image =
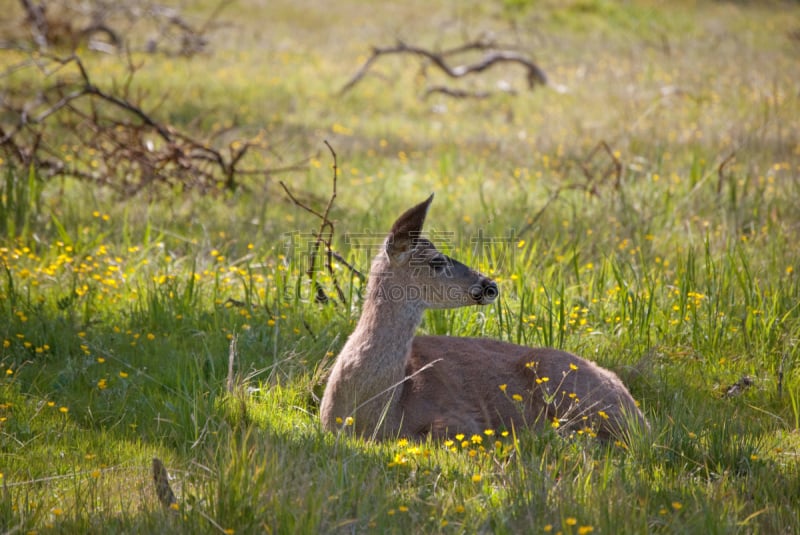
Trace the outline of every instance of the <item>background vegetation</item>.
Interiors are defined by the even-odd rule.
[[[1,532],[307,532],[798,533],[800,418],[800,203],[800,6],[795,2],[510,1],[494,2],[237,1],[219,14],[209,50],[197,55],[147,53],[147,25],[128,36],[136,75],[129,81],[126,58],[78,47],[77,52],[96,86],[110,93],[124,86],[151,117],[222,149],[253,143],[245,163],[256,170],[306,164],[285,174],[247,174],[234,189],[220,184],[214,195],[169,182],[131,195],[115,187],[115,168],[92,174],[92,154],[69,129],[49,125],[42,140],[53,154],[112,187],[23,166],[6,152],[0,161],[0,487]],[[303,202],[322,211],[330,194],[333,161],[322,141],[335,147],[339,166],[333,247],[362,272],[383,234],[400,211],[435,192],[428,230],[445,251],[497,278],[503,297],[491,307],[429,313],[422,332],[487,336],[520,343],[561,347],[594,359],[621,374],[652,424],[652,433],[608,448],[585,436],[485,434],[450,443],[369,443],[322,433],[316,416],[325,374],[358,317],[363,282],[341,263],[307,274],[309,238],[320,222],[290,201],[277,182],[280,177]],[[426,86],[447,81],[408,56],[386,58],[349,93],[336,95],[371,51],[398,38],[430,48],[447,48],[488,33],[534,58],[549,76],[550,85],[530,92],[513,64],[452,83],[471,90],[516,89],[484,99],[422,98]],[[50,80],[30,69],[11,69],[33,53],[12,46],[2,50],[4,103]],[[165,460],[179,502],[164,510],[155,496],[149,468],[152,456]],[[206,20],[217,4],[196,1],[182,10],[186,20]],[[327,304],[315,299],[317,282],[328,296]],[[333,275],[343,288],[344,300],[335,295]]]

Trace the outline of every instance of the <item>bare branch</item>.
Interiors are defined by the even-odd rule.
[[[532,229],[552,204],[560,198],[562,194],[568,191],[583,191],[593,196],[599,196],[598,186],[606,181],[610,176],[614,176],[613,187],[618,190],[621,185],[623,165],[605,141],[600,141],[582,161],[576,162],[586,180],[561,184],[553,190],[544,205],[535,213],[517,233],[517,239]],[[600,178],[590,167],[597,154],[604,151],[612,161],[602,169],[602,174]]]
[[[196,25],[184,18],[179,9],[159,4],[151,0],[127,0],[123,2],[113,2],[106,0],[19,0],[26,15],[24,25],[31,35],[31,43],[40,51],[57,48],[75,50],[84,43],[89,49],[114,54],[128,49],[129,43],[146,32],[137,31],[141,24],[147,25],[147,32],[151,37],[143,44],[146,51],[152,53],[158,52],[170,55],[192,56],[206,51],[210,42],[209,35],[211,31],[221,26],[219,18],[223,10],[232,4],[234,0],[219,0],[216,6],[201,24]]]
[[[318,218],[323,220],[323,224],[326,221],[324,216],[319,212],[315,210],[296,198],[288,188],[284,182],[280,181],[279,183],[287,195],[294,204],[299,207],[305,210]]]
[[[718,175],[717,192],[718,195],[721,192],[725,178],[725,167],[733,160],[735,156],[735,152],[732,152],[721,162],[717,170]]]
[[[27,16],[27,21],[31,31],[33,39],[37,46],[41,49],[45,49],[48,45],[47,34],[48,36],[48,25],[45,16],[43,4],[35,4],[30,0],[20,0],[23,8]]]
[[[94,83],[88,69],[77,54],[61,57],[41,52],[22,67],[36,69],[47,80],[56,79],[48,85],[43,84],[31,95],[13,87],[0,105],[0,111],[15,123],[0,129],[0,149],[8,155],[9,160],[24,167],[33,164],[42,172],[41,177],[70,176],[114,189],[128,197],[159,185],[176,186],[211,193],[238,188],[242,176],[261,176],[269,179],[273,174],[304,168],[304,161],[273,170],[248,166],[249,155],[255,151],[274,151],[262,142],[246,140],[228,142],[225,148],[216,148],[213,135],[208,139],[197,139],[159,120],[130,96],[133,78],[138,68],[127,56],[127,71],[119,89],[112,91],[104,89]],[[53,129],[73,139],[68,145],[81,148],[70,155],[49,145]],[[74,69],[78,74],[60,72],[67,67]]]
[[[526,68],[526,78],[529,89],[533,89],[537,85],[544,85],[548,82],[545,73],[530,59],[521,53],[510,50],[491,50],[485,54],[483,58],[477,62],[454,66],[449,65],[445,58],[469,51],[476,50],[486,50],[494,47],[493,43],[484,41],[476,41],[439,53],[399,41],[394,47],[373,47],[371,55],[348,82],[340,90],[338,94],[342,95],[351,89],[367,74],[374,63],[381,57],[389,55],[408,54],[420,57],[428,61],[449,77],[455,79],[482,72],[496,65],[506,63],[518,64]],[[463,96],[455,91],[450,92],[439,89],[439,92],[456,96]]]
[[[332,245],[335,227],[330,218],[330,212],[337,195],[338,167],[337,155],[330,143],[326,139],[324,142],[331,154],[333,160],[332,169],[332,191],[323,212],[318,211],[299,200],[289,189],[283,181],[279,182],[290,200],[297,206],[321,220],[319,228],[315,233],[315,242],[311,252],[311,256],[306,274],[315,286],[315,298],[317,302],[324,303],[328,302],[328,297],[319,283],[314,276],[317,255],[323,250],[325,257],[324,265],[333,282],[338,299],[342,304],[346,304],[346,296],[339,283],[333,265],[333,260],[337,261],[348,269],[362,281],[364,280],[363,274],[346,261],[339,253],[334,250]]]
[[[434,94],[443,94],[455,98],[464,98],[485,99],[490,97],[495,93],[487,91],[471,91],[446,87],[447,86],[434,86],[426,90],[424,94],[424,98]],[[509,94],[516,95],[515,91],[511,90],[506,92]]]

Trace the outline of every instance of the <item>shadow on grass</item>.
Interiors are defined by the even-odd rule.
[[[798,469],[772,450],[776,424],[742,399],[715,398],[707,388],[651,364],[627,376],[653,425],[652,434],[636,438],[627,452],[619,448],[609,450],[590,441],[524,433],[515,445],[498,453],[487,436],[463,446],[383,444],[372,444],[320,432],[312,391],[320,377],[313,371],[326,353],[334,354],[350,319],[320,314],[305,332],[302,318],[281,318],[271,327],[265,311],[243,318],[240,308],[222,305],[206,311],[151,299],[147,307],[118,318],[99,319],[83,327],[70,304],[50,313],[44,304],[20,301],[4,310],[3,387],[0,435],[4,460],[2,515],[4,529],[102,532],[108,525],[131,531],[236,532],[440,531],[447,526],[468,531],[518,532],[536,525],[570,526],[572,521],[606,531],[622,527],[630,531],[696,529],[718,522],[732,529],[745,518],[762,529],[785,530],[793,518],[791,492],[797,491]],[[151,483],[150,463],[153,456],[163,458],[172,473],[179,506],[176,512],[161,509]],[[226,392],[230,343],[228,335],[237,337],[234,393]],[[640,501],[631,511],[631,495]]]

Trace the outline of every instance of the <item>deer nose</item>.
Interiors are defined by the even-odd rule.
[[[479,282],[471,286],[469,290],[470,297],[478,303],[481,304],[488,304],[494,301],[499,296],[499,291],[496,283],[490,279],[486,278],[482,278]]]

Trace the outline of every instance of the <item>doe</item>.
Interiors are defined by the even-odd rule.
[[[414,336],[425,309],[490,304],[499,296],[495,281],[438,251],[432,243],[420,235],[432,197],[408,210],[396,220],[371,267],[361,318],[336,359],[322,399],[320,414],[323,427],[331,432],[348,426],[360,436],[378,438],[406,437],[413,439],[452,437],[461,432],[468,436],[488,430],[549,426],[586,431],[605,439],[626,439],[632,428],[647,428],[647,422],[627,389],[616,374],[576,355],[550,348],[531,348],[490,339],[442,336]]]

